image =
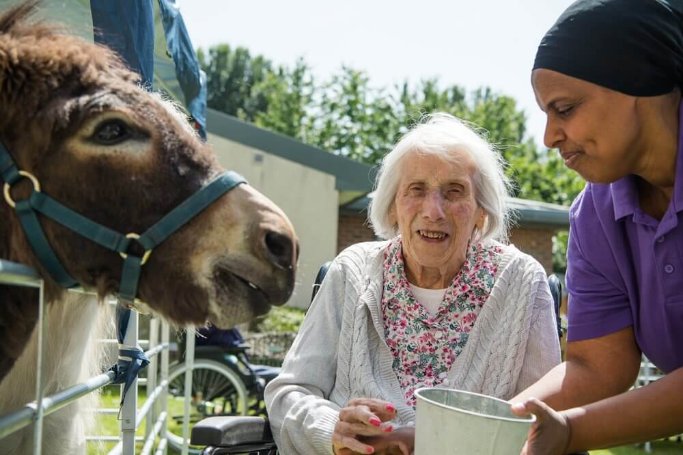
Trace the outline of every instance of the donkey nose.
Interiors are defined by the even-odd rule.
[[[272,231],[268,231],[265,236],[265,243],[267,252],[272,263],[284,269],[292,269],[296,259],[293,253],[294,251],[294,246],[292,238],[282,234]]]

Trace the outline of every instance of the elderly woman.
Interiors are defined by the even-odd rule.
[[[414,438],[415,389],[425,386],[453,387],[508,399],[528,387],[559,362],[560,354],[551,297],[543,268],[533,258],[495,239],[505,240],[507,223],[507,185],[499,155],[479,135],[452,116],[436,113],[407,133],[383,160],[369,217],[377,235],[390,240],[358,244],[345,250],[333,262],[284,363],[282,373],[266,388],[266,402],[275,439],[282,454],[376,453],[411,452]]]

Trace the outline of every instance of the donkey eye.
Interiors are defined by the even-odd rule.
[[[110,119],[103,122],[97,126],[92,136],[92,140],[97,143],[103,145],[115,145],[128,139],[132,136],[132,132],[128,125],[126,125],[121,119]]]

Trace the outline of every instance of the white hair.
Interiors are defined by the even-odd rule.
[[[386,239],[398,236],[398,227],[391,222],[389,214],[394,202],[401,176],[400,164],[407,155],[414,153],[420,153],[436,155],[448,160],[452,159],[455,150],[468,152],[475,164],[476,171],[473,177],[475,201],[486,213],[486,222],[478,235],[480,240],[493,239],[505,242],[507,238],[509,221],[509,209],[507,201],[510,184],[504,172],[504,161],[500,154],[495,151],[491,144],[470,127],[452,115],[444,113],[435,113],[424,117],[422,121],[404,135],[395,146],[383,159],[376,178],[374,196],[370,202],[368,218],[377,236]]]

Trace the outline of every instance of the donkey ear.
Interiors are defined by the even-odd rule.
[[[0,34],[18,33],[22,33],[21,31],[22,25],[25,26],[27,19],[37,11],[39,0],[32,0],[21,3],[18,5],[3,12],[0,18]]]

